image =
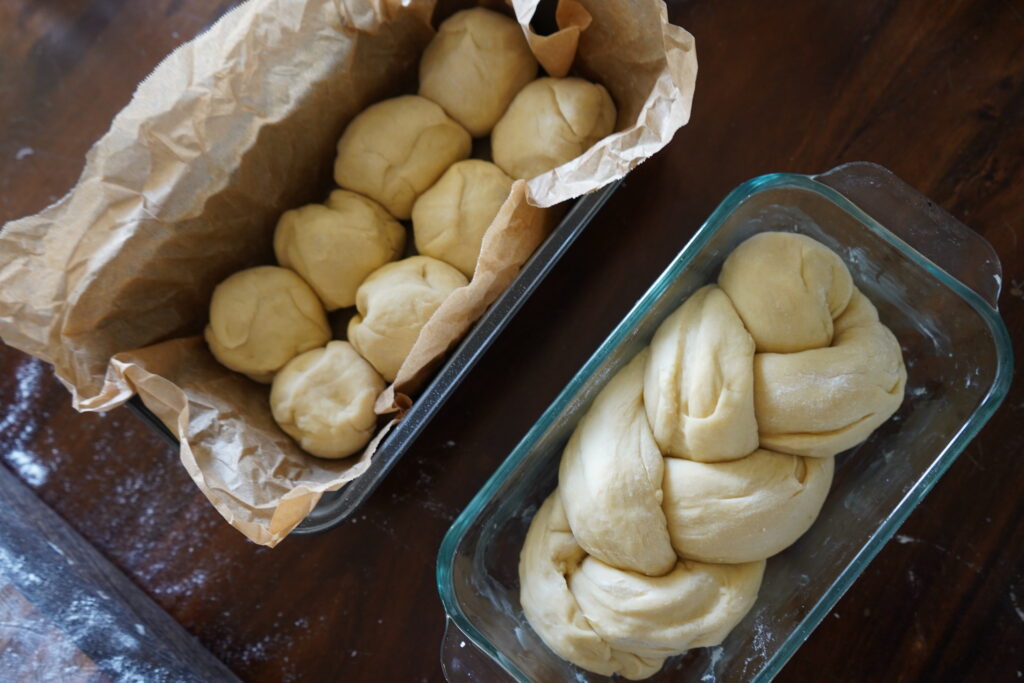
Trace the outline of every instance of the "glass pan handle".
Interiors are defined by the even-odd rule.
[[[442,670],[448,683],[463,683],[471,681],[485,683],[514,683],[513,679],[489,656],[475,645],[468,636],[467,637],[449,616],[446,620],[445,634],[442,642],[440,656]]]
[[[815,176],[814,180],[832,187],[885,227],[927,258],[975,292],[996,309],[1002,282],[1002,268],[995,249],[983,238],[884,167],[870,162],[851,162]]]

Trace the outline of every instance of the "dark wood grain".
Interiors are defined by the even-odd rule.
[[[1024,16],[1021,2],[894,0],[858,3],[719,0],[670,3],[670,16],[697,36],[701,69],[692,121],[666,150],[636,170],[549,277],[354,522],[321,537],[289,539],[273,551],[252,546],[218,518],[160,438],[124,409],[105,416],[75,414],[49,370],[12,349],[0,348],[0,455],[48,503],[238,674],[249,680],[443,680],[437,662],[443,619],[432,572],[439,542],[451,521],[588,356],[732,187],[757,174],[776,171],[819,172],[846,161],[869,160],[884,165],[990,240],[1005,266],[1001,311],[1014,340],[1018,365],[1024,361]],[[1006,681],[1024,675],[1024,467],[1024,390],[1018,381],[994,418],[788,665],[778,680]],[[0,10],[0,221],[35,212],[69,189],[82,166],[83,155],[160,57],[232,5],[210,0],[167,0],[139,3],[114,0],[1,0]]]
[[[199,645],[186,631],[6,469],[0,468],[0,557],[0,583],[4,616],[0,632],[0,670],[11,680],[137,680],[178,682],[237,681],[224,664]]]

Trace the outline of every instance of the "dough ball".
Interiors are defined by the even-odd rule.
[[[754,360],[755,407],[759,425],[761,446],[773,450],[800,455],[827,457],[852,447],[863,441],[898,409],[903,399],[907,376],[898,339],[879,321],[876,308],[859,290],[855,290],[842,315],[835,320],[832,346],[786,354],[767,353],[757,354]]]
[[[489,134],[516,94],[536,76],[538,65],[517,22],[502,14],[479,7],[458,12],[442,23],[436,35],[422,55],[419,71],[420,82],[419,94],[436,102],[475,138]]]
[[[653,577],[618,569],[586,555],[585,551],[576,543],[562,507],[558,489],[541,506],[531,524],[519,559],[520,601],[529,623],[554,652],[584,669],[606,676],[617,674],[635,681],[652,675],[662,667],[664,660],[690,648],[717,645],[746,614],[756,599],[765,566],[763,561],[734,565],[679,562],[665,576]]]
[[[737,459],[750,453],[758,446],[758,426],[754,412],[753,373],[754,343],[728,298],[717,286],[709,285],[700,289],[662,323],[653,338],[644,384],[644,405],[657,443],[664,454],[708,462]]]
[[[334,173],[337,184],[376,200],[396,218],[409,219],[414,200],[433,184],[450,165],[469,156],[471,149],[471,137],[460,125],[447,116],[440,106],[423,97],[409,95],[386,100],[370,106],[351,121],[338,142]]]
[[[727,462],[703,463],[677,458],[665,458],[664,508],[673,545],[679,556],[704,562],[736,564],[765,559],[782,551],[803,535],[815,520],[829,492],[834,468],[833,458],[808,458],[759,450],[743,458]]]
[[[350,320],[347,333],[348,339],[360,354],[388,381],[393,381],[402,363],[412,348],[422,328],[434,312],[452,291],[467,284],[467,279],[457,270],[447,264],[427,256],[414,256],[384,266],[373,273],[358,288],[356,296],[357,314]]]
[[[814,239],[793,233],[765,232],[750,238],[736,248],[723,264],[718,283],[732,301],[739,315],[756,344],[758,352],[786,353],[827,346],[832,342],[834,320],[845,310],[853,291],[853,282],[847,267],[835,253]]]
[[[274,377],[270,397],[272,413],[278,425],[308,453],[325,458],[342,458],[357,452],[369,442],[375,430],[377,419],[374,409],[374,402],[385,386],[381,376],[345,341],[331,341],[326,347],[310,350],[292,359]]]
[[[331,334],[324,310],[315,293],[303,279],[289,269],[273,266],[262,266],[239,271],[215,287],[210,306],[210,320],[205,330],[205,337],[212,353],[220,363],[261,383],[269,383],[277,371],[299,353],[324,345],[330,338]]]
[[[484,235],[510,192],[513,180],[494,164],[480,160],[465,160],[452,165],[437,182],[417,199],[412,211],[413,228],[417,252],[434,257],[456,267],[470,279],[475,269]]]
[[[285,212],[279,220],[274,237],[274,249],[278,263],[297,272],[315,291],[329,311],[354,305],[356,288],[371,272],[400,255],[405,243],[405,229],[376,202],[349,191],[338,190],[333,192],[325,205],[314,204]]]
[[[559,488],[567,517],[578,542],[591,555],[611,565],[653,576],[665,574],[675,566],[677,558],[670,541],[665,516],[662,510],[662,489],[663,459],[649,427],[643,405],[643,379],[647,350],[639,354],[603,388],[574,431],[562,456],[559,472]]]
[[[578,78],[541,78],[530,83],[519,92],[492,132],[492,155],[495,163],[513,178],[531,179],[579,156],[601,139],[612,133],[616,118],[616,107],[604,86]]]

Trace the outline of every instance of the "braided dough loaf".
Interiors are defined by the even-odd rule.
[[[766,559],[790,546],[815,522],[832,482],[835,454],[862,441],[900,406],[906,378],[900,347],[837,255],[810,238],[786,233],[763,233],[742,244],[724,263],[718,284],[701,288],[661,324],[651,343],[603,387],[567,443],[559,468],[559,484],[532,521],[520,558],[521,605],[533,628],[556,653],[590,671],[636,679],[654,674],[666,659],[691,647],[718,644],[754,603]]]

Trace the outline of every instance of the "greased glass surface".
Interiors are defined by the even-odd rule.
[[[518,680],[611,680],[580,670],[552,653],[528,625],[518,601],[518,562],[520,549],[532,516],[556,484],[560,454],[577,422],[607,380],[649,342],[660,323],[701,285],[714,281],[725,257],[746,238],[767,230],[798,232],[819,240],[843,257],[855,280],[901,343],[908,372],[905,401],[898,412],[861,445],[836,457],[836,480],[816,523],[796,544],[769,560],[757,604],[719,647],[695,650],[670,660],[653,681],[767,680],[773,677],[997,408],[1012,378],[1012,355],[1005,327],[986,299],[945,272],[831,188],[806,175],[774,174],[749,181],[732,192],[569,384],[454,524],[443,542],[438,561],[438,586],[455,635],[471,648],[445,646],[441,660],[451,680],[464,680],[488,665],[488,657]],[[928,252],[993,302],[998,292],[999,265],[995,257],[970,260],[964,254],[990,254],[992,248],[957,224],[929,233],[955,243],[931,245]],[[896,190],[907,187],[881,168],[865,166],[870,182],[861,184],[868,194],[886,189],[890,177]],[[891,196],[872,210],[905,222],[906,227],[890,226],[916,243],[909,214],[894,210]],[[864,181],[855,167],[846,180]]]

